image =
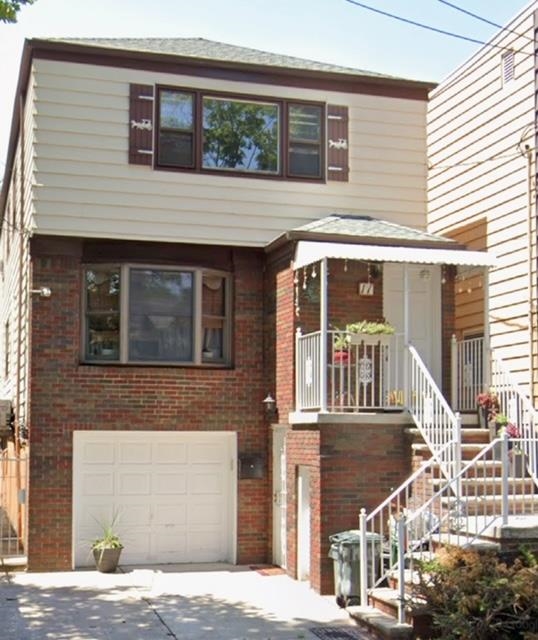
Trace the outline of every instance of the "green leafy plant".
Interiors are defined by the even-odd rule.
[[[102,530],[102,534],[98,537],[94,539],[91,545],[91,550],[118,549],[123,548],[123,545],[118,534],[116,532],[114,528],[116,518],[114,518],[112,522],[108,524],[101,524]]]
[[[346,331],[349,333],[359,334],[360,333],[374,335],[384,334],[391,335],[395,333],[395,329],[391,324],[384,320],[374,321],[362,320],[357,322],[348,324],[346,326]]]
[[[527,637],[538,617],[538,568],[535,557],[527,550],[510,565],[502,562],[494,552],[448,547],[439,553],[435,560],[418,564],[418,579],[413,588],[413,609],[429,612],[432,619],[432,637],[440,637],[444,640],[521,640]]]

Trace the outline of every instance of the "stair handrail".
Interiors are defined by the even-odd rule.
[[[528,396],[523,390],[506,364],[500,356],[496,354],[494,349],[490,349],[491,377],[491,385],[498,397],[501,411],[518,428],[520,435],[517,445],[522,449],[527,461],[528,470],[536,486],[538,487],[538,452],[534,442],[538,436],[538,413]]]
[[[510,469],[509,448],[514,443],[506,433],[484,446],[460,471],[453,479],[447,481],[416,509],[405,509],[394,522],[398,529],[398,536],[394,539],[397,549],[393,556],[395,560],[386,568],[385,577],[398,571],[400,596],[398,605],[399,619],[403,617],[405,604],[404,589],[402,582],[404,569],[413,574],[413,566],[416,561],[425,557],[431,560],[433,543],[444,544],[465,544],[470,545],[495,524],[507,525],[511,514],[535,514],[538,510],[533,487],[528,487],[525,468],[517,475]],[[480,480],[492,480],[490,474],[494,465],[501,470],[500,483],[497,492],[495,481],[492,492],[482,493],[473,484],[480,484]],[[509,496],[511,490],[516,491],[515,496],[522,504],[515,502],[510,505]],[[477,472],[479,462],[485,463],[482,467],[482,476]],[[538,445],[538,438],[533,438],[532,444],[535,449]],[[399,532],[402,525],[405,533]],[[470,512],[474,504],[476,511]]]
[[[438,480],[445,479],[441,472],[438,460],[433,456],[421,464],[411,475],[380,504],[368,514],[362,508],[359,518],[359,527],[364,540],[360,547],[361,567],[361,606],[367,606],[367,588],[378,585],[386,576],[387,572],[384,566],[383,554],[375,555],[375,549],[373,545],[368,545],[367,536],[379,536],[382,545],[388,541],[391,546],[394,541],[390,539],[393,532],[390,529],[392,523],[415,501],[422,503],[430,498],[434,491],[434,485],[429,480],[439,474]],[[451,443],[447,443],[446,447],[452,447]]]
[[[445,477],[449,480],[458,475],[461,467],[461,417],[453,412],[415,347],[409,343],[406,347],[409,356],[408,360],[407,391],[407,407],[425,442],[440,465]]]

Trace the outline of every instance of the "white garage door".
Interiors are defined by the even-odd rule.
[[[100,534],[100,523],[110,523],[114,518],[123,542],[122,563],[129,564],[235,561],[236,463],[236,436],[234,432],[153,432],[75,431],[74,435],[73,468],[73,553],[75,566],[89,565],[93,563],[89,550],[91,540]]]

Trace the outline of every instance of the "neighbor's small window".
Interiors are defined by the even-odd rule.
[[[502,80],[503,86],[505,85],[514,79],[514,51],[510,50],[502,54],[501,60],[502,62]]]
[[[163,268],[122,265],[118,266],[88,266],[85,270],[85,298],[84,359],[88,361],[135,363],[192,364],[226,364],[230,362],[230,275],[201,269]]]

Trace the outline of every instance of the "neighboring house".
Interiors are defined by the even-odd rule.
[[[100,521],[117,519],[127,564],[205,561],[278,564],[324,593],[333,590],[332,562],[327,556],[330,534],[356,526],[359,507],[374,508],[411,472],[411,447],[405,431],[421,410],[430,423],[439,413],[432,399],[450,391],[450,339],[454,330],[453,281],[459,267],[484,269],[490,257],[426,231],[426,99],[433,85],[205,41],[184,39],[96,40],[30,40],[25,43],[1,199],[2,222],[0,287],[3,364],[0,396],[14,407],[14,438],[3,437],[4,459],[29,457],[27,492],[21,461],[14,488],[18,503],[11,518],[32,570],[64,570],[89,564],[88,547]],[[396,328],[394,335],[337,339],[348,323],[385,318]],[[429,390],[426,404],[418,410],[418,383]],[[270,392],[277,405],[262,402]]]
[[[484,46],[453,72],[431,92],[428,113],[428,230],[444,234],[475,248],[491,250],[498,258],[498,264],[486,281],[481,274],[469,273],[456,284],[456,330],[459,337],[472,339],[483,334],[511,371],[518,382],[536,403],[538,396],[538,363],[536,261],[536,83],[537,71],[535,38],[538,3],[533,1],[517,15]]]

